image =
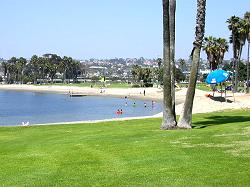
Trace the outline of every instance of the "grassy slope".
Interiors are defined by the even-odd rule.
[[[250,182],[250,110],[242,110],[212,114],[200,114],[194,115],[194,130],[159,131],[160,119],[151,119],[93,124],[25,127],[0,127],[0,186],[117,186],[247,186]]]

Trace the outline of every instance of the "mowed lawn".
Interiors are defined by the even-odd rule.
[[[20,127],[0,127],[0,186],[113,186],[117,187],[122,186],[150,186],[154,187],[167,186],[249,186],[250,182],[250,110],[237,110],[204,114],[196,114],[193,118],[195,128],[191,130],[184,130],[164,131],[160,130],[161,119],[150,119],[100,123],[96,124],[83,124],[67,125]]]

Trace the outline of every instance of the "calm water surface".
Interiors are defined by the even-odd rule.
[[[162,104],[156,102],[152,107],[152,102],[148,101],[105,97],[96,96],[76,97],[69,97],[68,95],[54,94],[43,93],[27,92],[5,91],[0,91],[0,126],[22,125],[20,123],[29,121],[32,124],[50,123],[75,121],[96,120],[127,117],[144,116],[148,116],[156,114],[162,111]],[[123,115],[117,115],[116,112],[118,108],[123,110]],[[143,107],[145,102],[147,107]],[[134,101],[136,105],[133,106]]]

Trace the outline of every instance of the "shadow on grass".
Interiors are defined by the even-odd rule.
[[[193,123],[193,128],[199,129],[208,127],[209,126],[221,125],[225,124],[234,123],[246,122],[250,122],[250,116],[209,116],[204,118],[208,120],[202,121],[198,121]]]

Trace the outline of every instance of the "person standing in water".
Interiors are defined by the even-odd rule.
[[[154,106],[155,102],[152,100],[152,109]]]

